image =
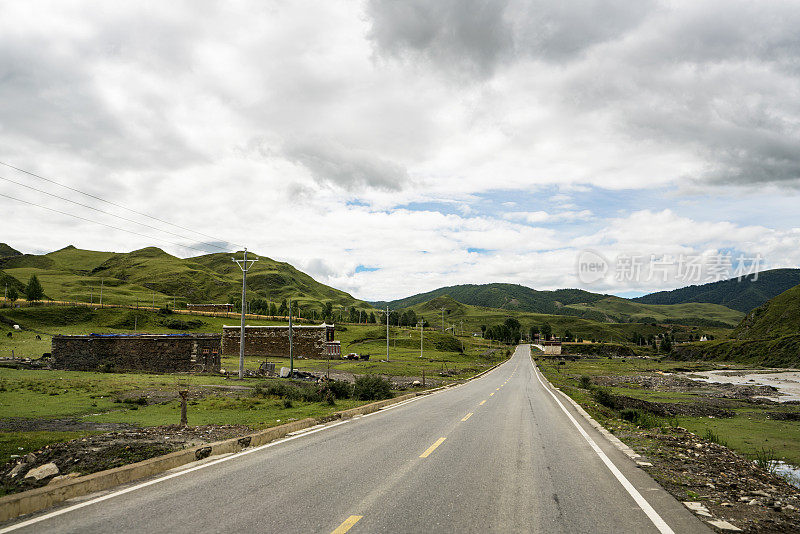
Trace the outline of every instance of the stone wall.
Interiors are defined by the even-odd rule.
[[[245,355],[267,357],[289,357],[289,337],[288,326],[245,326]],[[324,359],[328,357],[326,350],[327,345],[333,343],[334,325],[323,324],[318,326],[309,326],[305,325],[293,326],[293,356],[315,359]],[[224,326],[222,338],[222,355],[238,355],[239,351],[241,330],[239,326]]]
[[[167,335],[145,334],[133,335],[93,334],[84,336],[58,335],[52,338],[52,354],[54,361],[54,368],[61,369],[91,371],[102,369],[117,371],[137,371],[160,372],[195,371],[218,372],[220,367],[221,334],[183,334]]]

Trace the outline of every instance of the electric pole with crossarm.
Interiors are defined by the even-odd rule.
[[[245,323],[246,301],[246,277],[247,273],[254,263],[258,261],[257,258],[249,260],[247,258],[247,249],[245,246],[244,251],[244,260],[237,260],[236,258],[232,258],[233,261],[239,265],[243,273],[242,297],[241,318],[240,347],[239,370],[239,377],[240,379],[244,378],[244,358],[245,336]]]

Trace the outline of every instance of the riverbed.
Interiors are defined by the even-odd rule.
[[[742,371],[720,370],[696,372],[685,375],[690,378],[706,382],[758,386],[772,386],[778,390],[774,396],[763,396],[767,398],[779,402],[800,401],[800,370],[785,370],[767,369],[765,370],[750,370]]]

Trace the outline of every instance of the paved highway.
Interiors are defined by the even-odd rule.
[[[69,532],[92,533],[121,532],[318,532],[322,533],[425,532],[648,532],[711,532],[695,517],[591,427],[562,398],[546,389],[532,363],[528,345],[518,347],[512,359],[478,380],[358,418],[315,429],[272,444],[218,459],[117,491],[89,497],[8,526],[16,532]]]

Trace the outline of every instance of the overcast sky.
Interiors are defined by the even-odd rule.
[[[169,242],[212,251],[215,238],[234,251],[241,243],[256,253],[292,263],[321,281],[365,299],[389,299],[460,283],[513,282],[540,289],[574,287],[625,295],[687,285],[678,260],[700,258],[708,266],[725,253],[736,259],[762,257],[761,268],[800,266],[800,1],[495,1],[464,0],[324,2],[4,2],[0,26],[0,160],[203,234],[194,234],[130,213],[1,166],[0,193],[151,236],[121,232],[0,196],[0,240],[24,252],[41,253],[67,246],[124,252],[153,244],[183,258],[200,253]],[[164,233],[68,203],[7,181],[9,179],[173,232]],[[620,267],[631,257],[650,265],[651,257],[671,266],[664,275],[632,276]],[[603,277],[576,276],[580,255],[587,248],[609,268]]]

